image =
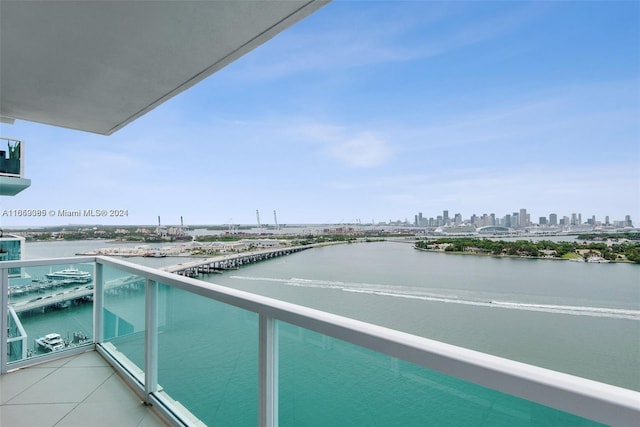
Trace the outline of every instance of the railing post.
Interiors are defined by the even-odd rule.
[[[94,305],[93,304],[94,309],[93,314],[94,318],[93,339],[96,344],[104,342],[104,293],[103,270],[103,265],[96,258],[94,265],[94,291],[93,295]]]
[[[273,318],[260,314],[259,317],[259,427],[274,427],[278,425],[278,344],[276,322]]]
[[[8,285],[8,268],[0,268],[0,313],[2,317],[0,321],[1,328],[0,335],[0,375],[7,372],[8,328]]]
[[[158,344],[157,317],[158,319],[157,306],[158,287],[157,282],[150,279],[146,279],[145,288],[145,386],[145,404],[151,404],[150,395],[158,391]]]

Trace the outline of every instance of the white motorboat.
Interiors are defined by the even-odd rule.
[[[51,351],[59,350],[64,348],[65,344],[60,335],[56,333],[51,333],[44,336],[45,337],[40,337],[35,340],[37,344],[46,350]]]

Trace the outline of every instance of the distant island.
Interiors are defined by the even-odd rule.
[[[547,240],[543,240],[536,242],[525,240],[510,241],[470,238],[443,238],[416,241],[415,248],[420,250],[450,253],[476,255],[503,256],[595,262],[621,262],[640,263],[640,243],[637,239],[615,235],[616,240],[610,239],[600,242],[555,242]]]

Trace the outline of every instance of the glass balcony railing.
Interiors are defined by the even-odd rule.
[[[0,196],[14,196],[30,186],[31,180],[25,178],[25,169],[24,142],[15,139],[0,137]],[[25,210],[20,209],[11,211],[11,216],[39,216],[45,211],[37,210]]]
[[[19,140],[2,137],[0,137],[0,175],[17,176],[23,177],[23,146],[24,142]]]
[[[94,347],[120,371],[147,402],[155,406],[177,425],[247,425],[276,426],[377,425],[443,425],[550,426],[637,425],[640,415],[637,392],[429,340],[389,329],[105,257],[86,257],[66,259],[1,262],[2,343],[1,372]],[[49,350],[41,338],[58,333],[64,347]]]

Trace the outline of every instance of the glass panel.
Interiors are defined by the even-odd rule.
[[[279,322],[279,426],[325,426],[332,425],[365,426],[408,426],[423,425],[446,426],[476,426],[480,425],[501,426],[594,426],[600,424],[518,398],[488,389],[320,334],[284,323]]]
[[[12,269],[9,279],[9,310],[7,322],[9,335],[8,342],[8,361],[12,362],[49,353],[50,352],[93,342],[93,263],[73,265],[53,265]]]
[[[238,426],[256,426],[258,419],[258,315],[247,311],[164,285],[160,285],[158,297],[158,346],[158,383],[163,392],[186,408],[196,417],[207,425]]]
[[[22,251],[23,239],[15,237],[5,237],[0,239],[0,261],[20,260],[22,255]],[[20,277],[21,273],[21,268],[15,267],[8,270],[9,277]]]
[[[103,266],[104,296],[103,321],[103,336],[106,348],[126,366],[139,380],[144,369],[145,352],[145,286],[146,280],[143,276],[135,275],[107,265]]]

